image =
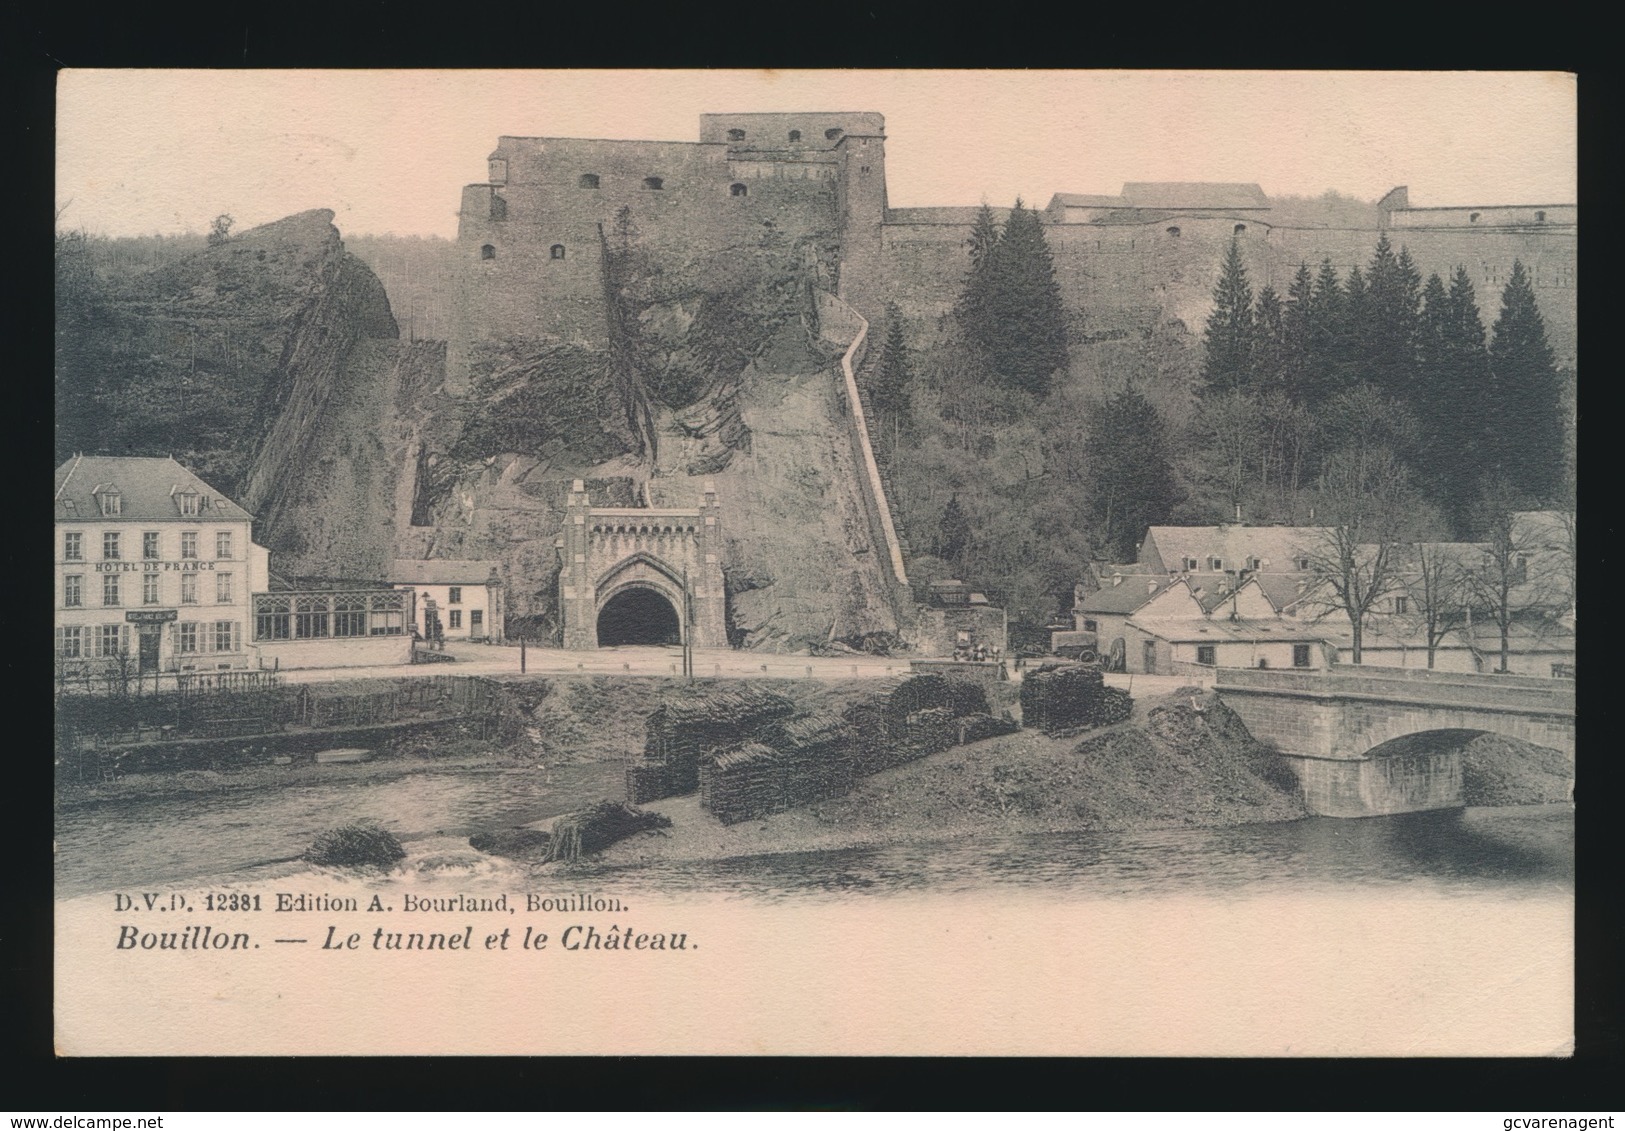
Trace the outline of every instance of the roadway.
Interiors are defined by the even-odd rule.
[[[820,657],[756,653],[726,649],[695,650],[694,671],[699,678],[741,678],[820,679],[885,678],[909,673],[908,659],[867,656]],[[280,675],[289,683],[317,683],[357,679],[520,674],[520,648],[516,645],[448,643],[444,651],[456,662],[390,666],[284,670]],[[622,646],[579,652],[553,648],[526,647],[525,673],[536,675],[611,675],[676,676],[681,674],[681,650],[676,646]],[[1105,683],[1144,695],[1162,695],[1199,682],[1195,677],[1107,674]],[[1012,677],[1019,680],[1021,673],[1011,670]]]

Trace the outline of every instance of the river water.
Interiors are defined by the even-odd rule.
[[[672,861],[623,868],[587,863],[565,874],[534,878],[522,865],[478,853],[466,844],[469,833],[542,820],[622,792],[620,764],[414,768],[406,772],[362,766],[313,767],[245,789],[204,778],[197,793],[118,796],[58,807],[56,885],[59,899],[139,885],[340,879],[294,859],[324,829],[359,819],[378,820],[403,840],[409,856],[394,872],[377,880],[433,889],[589,887],[599,892],[648,891],[766,898],[1026,889],[1101,896],[1360,888],[1505,895],[1572,892],[1574,811],[1567,805],[1483,808],[1354,820],[1323,818],[1216,829],[1015,835],[694,862]]]

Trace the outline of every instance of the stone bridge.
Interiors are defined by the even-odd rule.
[[[1450,673],[1419,669],[1343,666],[1314,672],[1219,668],[1213,688],[1258,739],[1277,748],[1294,765],[1309,809],[1320,815],[1352,817],[1458,807],[1462,804],[1461,745],[1480,734],[1491,733],[1574,754],[1574,684],[1570,681],[1517,676]]]
[[[714,485],[706,481],[701,505],[692,509],[591,507],[583,480],[574,480],[567,502],[564,530],[555,543],[561,556],[560,589],[564,648],[580,650],[620,644],[692,643],[699,648],[726,648],[724,579],[719,561],[722,537]]]

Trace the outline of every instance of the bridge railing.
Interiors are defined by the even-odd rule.
[[[1467,673],[1447,673],[1418,669],[1381,668],[1361,666],[1310,672],[1271,670],[1218,668],[1215,689],[1313,695],[1340,695],[1374,697],[1403,702],[1508,710],[1527,708],[1573,712],[1575,688],[1570,683],[1536,677]]]

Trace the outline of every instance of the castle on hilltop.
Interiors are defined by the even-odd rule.
[[[915,324],[930,325],[952,306],[966,267],[965,244],[977,207],[891,208],[887,200],[884,116],[871,112],[702,114],[698,142],[502,137],[489,157],[486,181],[464,187],[460,209],[458,303],[447,357],[452,389],[466,379],[470,345],[518,334],[594,343],[607,336],[603,250],[616,228],[636,230],[640,245],[657,260],[718,254],[769,235],[822,252],[828,287],[872,321],[890,300]],[[1405,187],[1392,189],[1376,206],[1374,224],[1334,226],[1281,217],[1257,184],[1129,183],[1116,196],[1057,193],[1041,211],[1074,338],[1079,343],[1128,337],[1171,318],[1199,332],[1225,248],[1236,239],[1255,285],[1271,284],[1283,294],[1297,267],[1329,259],[1342,275],[1368,260],[1380,232],[1407,248],[1423,276],[1467,267],[1488,324],[1516,259],[1529,269],[1559,364],[1575,365],[1577,207],[1573,203],[1412,207]]]

